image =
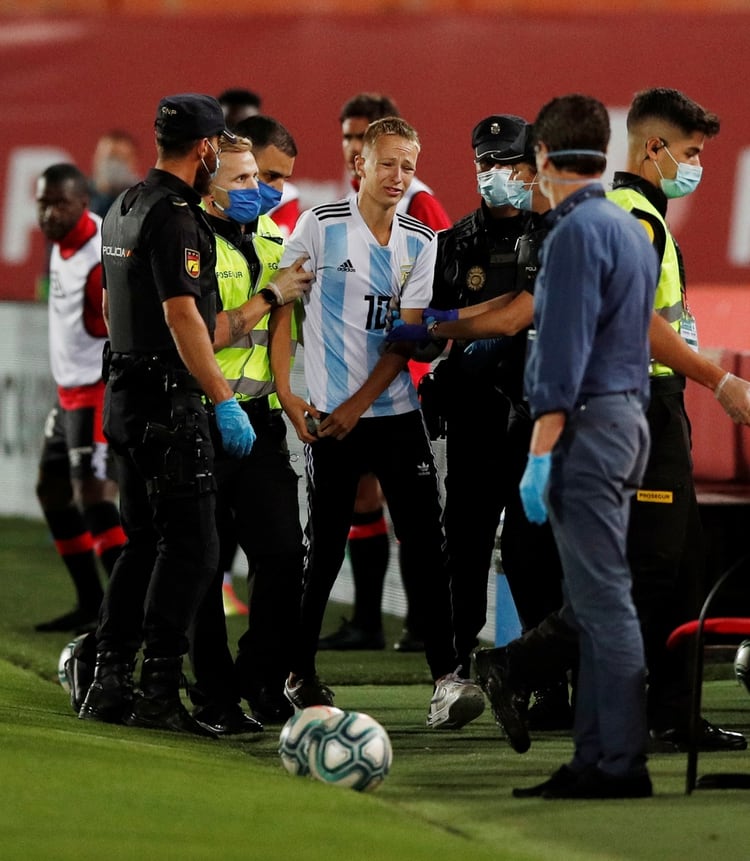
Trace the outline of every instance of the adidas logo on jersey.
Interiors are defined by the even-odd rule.
[[[336,271],[345,272],[354,272],[356,271],[350,259],[346,259],[342,264],[338,266]]]

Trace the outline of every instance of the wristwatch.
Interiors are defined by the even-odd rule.
[[[275,293],[270,289],[266,287],[259,291],[259,295],[263,297],[269,304],[272,308],[278,306],[278,299]]]

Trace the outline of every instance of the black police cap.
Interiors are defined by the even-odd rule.
[[[221,135],[232,141],[237,137],[226,129],[224,114],[221,106],[217,100],[209,95],[190,93],[183,93],[162,98],[158,106],[155,121],[155,130],[165,137],[174,140],[194,140]]]
[[[477,162],[481,160],[510,164],[527,160],[530,148],[530,124],[520,117],[513,115],[492,115],[479,122],[472,131],[472,144]]]

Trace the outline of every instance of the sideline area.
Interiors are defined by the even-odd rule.
[[[269,727],[262,737],[250,742],[216,742],[162,732],[78,722],[56,677],[57,660],[68,634],[35,634],[32,623],[66,606],[71,592],[42,524],[29,519],[0,519],[0,711],[0,772],[4,801],[0,809],[3,857],[26,861],[91,858],[240,859],[324,861],[418,861],[446,857],[501,861],[665,861],[700,858],[746,861],[750,835],[746,791],[700,791],[684,796],[685,755],[655,754],[650,761],[656,798],[613,802],[552,802],[512,799],[510,788],[534,783],[550,774],[570,753],[570,740],[563,732],[535,735],[530,752],[520,757],[506,744],[488,711],[459,732],[434,732],[424,726],[430,687],[423,656],[385,652],[322,653],[319,671],[335,690],[340,708],[368,712],[387,728],[395,751],[392,773],[374,794],[361,794],[286,775],[277,759],[278,727]],[[749,698],[723,665],[703,690],[707,717],[724,725],[750,732]],[[701,769],[750,771],[750,750],[739,753],[701,756]],[[230,616],[230,636],[236,639],[244,622]],[[330,607],[331,624],[346,608]],[[389,636],[401,623],[389,615]]]

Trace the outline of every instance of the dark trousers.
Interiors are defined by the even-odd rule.
[[[343,561],[359,478],[365,472],[373,472],[379,480],[385,496],[396,536],[400,543],[403,562],[402,571],[415,580],[409,587],[410,600],[418,600],[417,616],[425,621],[423,633],[427,660],[434,679],[456,670],[456,663],[451,616],[451,605],[438,479],[432,451],[420,410],[400,415],[362,419],[342,441],[324,438],[305,446],[308,504],[307,534],[309,545],[304,578],[300,653],[292,668],[296,675],[309,678],[315,671],[315,658],[323,617],[330,593]]]
[[[286,441],[286,426],[282,412],[264,412],[249,415],[257,435],[251,453],[241,460],[217,456],[215,467],[217,482],[217,518],[228,511],[234,522],[237,541],[247,556],[251,594],[247,629],[240,639],[236,662],[228,643],[222,596],[223,571],[217,569],[211,586],[198,612],[191,640],[191,658],[200,696],[213,700],[239,701],[241,695],[246,698],[263,687],[271,688],[280,695],[295,652],[299,625],[304,549],[298,502],[298,475],[291,466]]]
[[[553,533],[549,522],[539,525],[530,523],[525,515],[520,496],[520,483],[527,461],[533,423],[524,405],[518,405],[511,410],[505,444],[507,452],[505,477],[507,486],[505,494],[506,502],[504,523],[501,538],[502,565],[524,630],[530,630],[561,606],[562,599],[562,568]]]
[[[144,643],[144,657],[177,657],[188,652],[187,630],[218,565],[213,469],[213,451],[205,409],[197,392],[164,393],[164,389],[119,388],[114,391],[108,386],[105,404],[105,431],[115,451],[119,481],[121,522],[128,539],[113,569],[102,605],[97,638],[99,651],[134,652]],[[155,434],[146,433],[147,424],[160,430]]]
[[[560,606],[562,599],[562,571],[552,531],[548,523],[540,526],[529,523],[521,505],[519,486],[526,464],[533,422],[523,404],[513,405],[487,379],[464,376],[454,381],[448,417],[445,522],[448,545],[457,653],[465,674],[469,674],[471,653],[478,643],[478,636],[486,621],[488,579],[492,561],[495,537],[503,509],[505,514],[501,538],[502,565],[524,630],[531,628]],[[479,428],[492,429],[492,433],[479,435]]]
[[[478,643],[478,636],[486,621],[488,584],[497,530],[507,498],[508,449],[506,443],[510,402],[487,381],[463,375],[454,379],[448,397],[446,447],[447,471],[445,481],[445,528],[448,545],[449,565],[458,661],[465,676],[470,675],[470,655]]]
[[[696,617],[704,588],[705,550],[692,471],[689,422],[684,407],[683,392],[670,390],[671,379],[664,383],[658,380],[652,386],[652,395],[647,414],[651,436],[651,450],[640,493],[633,502],[628,540],[628,556],[633,573],[633,595],[641,624],[649,672],[649,721],[654,729],[663,729],[686,723],[689,713],[690,689],[689,664],[684,653],[668,651],[666,644],[669,633],[680,624]],[[657,491],[659,502],[647,491]]]

